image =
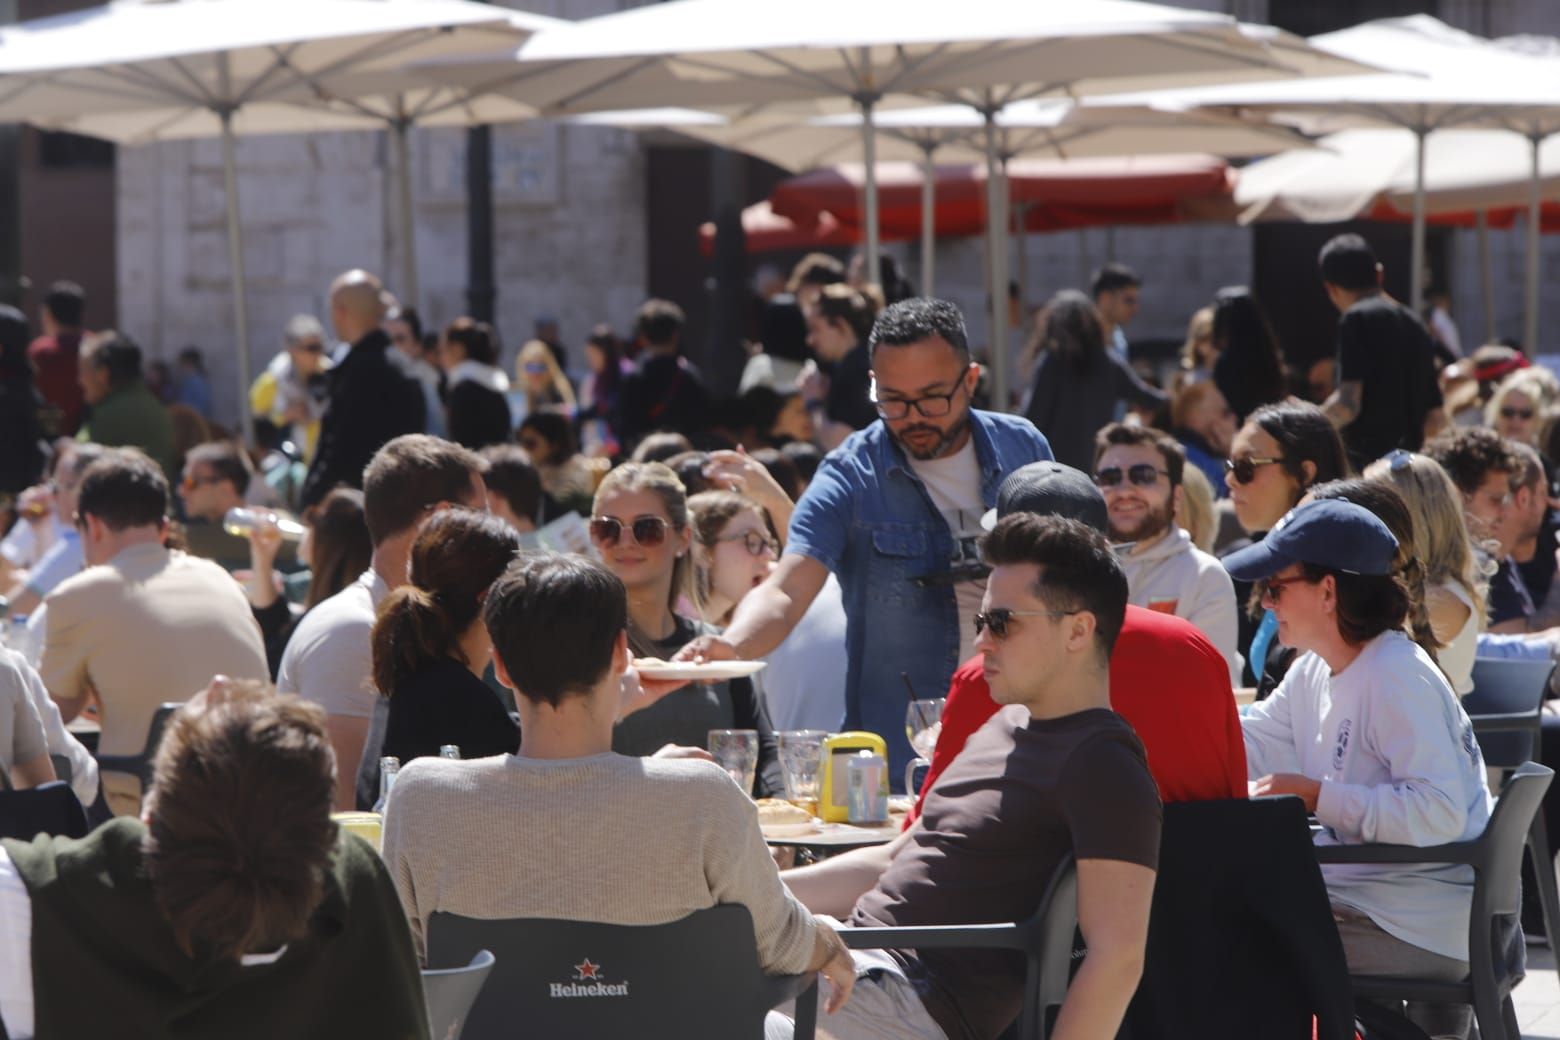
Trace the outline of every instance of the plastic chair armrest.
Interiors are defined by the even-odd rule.
[[[1474,733],[1526,732],[1537,728],[1539,724],[1538,715],[1534,712],[1518,712],[1514,713],[1485,714],[1470,716]]]
[[[1478,842],[1471,842],[1422,847],[1390,844],[1324,845],[1314,847],[1317,863],[1334,863],[1433,863],[1474,865],[1483,861],[1482,850]]]
[[[844,928],[838,933],[848,947],[854,949],[959,949],[992,948],[1027,950],[1032,944],[1031,929],[1012,923],[898,927]]]

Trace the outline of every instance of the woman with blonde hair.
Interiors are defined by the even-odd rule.
[[[1206,306],[1194,312],[1189,321],[1185,340],[1181,349],[1180,367],[1196,379],[1211,378],[1214,363],[1218,355],[1214,340],[1214,307]]]
[[[1212,553],[1218,530],[1213,487],[1201,470],[1192,465],[1183,469],[1181,485],[1183,492],[1175,517],[1175,524],[1187,531],[1194,545],[1205,552]]]
[[[527,415],[545,409],[565,409],[571,416],[577,408],[577,400],[570,382],[560,367],[551,349],[542,340],[530,340],[522,346],[516,361],[517,382],[525,397]]]
[[[1477,636],[1484,623],[1486,581],[1474,554],[1459,492],[1442,467],[1429,457],[1398,450],[1371,464],[1363,473],[1367,480],[1390,484],[1397,490],[1412,514],[1415,532],[1415,554],[1423,568],[1426,604],[1431,628],[1440,648],[1436,658],[1459,697],[1472,689],[1471,672],[1476,651]]]
[[[1543,369],[1530,367],[1513,372],[1502,380],[1485,406],[1485,423],[1503,438],[1538,447],[1542,412],[1560,397],[1553,376]]]
[[[629,646],[633,657],[667,659],[699,636],[713,633],[715,628],[675,613],[682,599],[698,600],[693,581],[693,529],[685,486],[671,469],[660,463],[630,463],[611,470],[596,491],[589,527],[590,538],[605,566],[623,582],[627,593]],[[704,748],[711,729],[756,730],[760,747],[755,796],[779,796],[783,789],[775,737],[750,678],[739,678],[684,687],[617,723],[612,748],[620,754],[647,756],[670,744]]]

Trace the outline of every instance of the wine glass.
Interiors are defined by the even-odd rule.
[[[941,715],[946,702],[945,698],[911,700],[907,708],[906,719],[906,733],[912,748],[917,755],[907,766],[905,774],[905,792],[913,796],[917,793],[913,783],[915,772],[920,766],[929,766],[931,757],[941,731]]]

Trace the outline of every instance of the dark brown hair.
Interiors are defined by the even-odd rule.
[[[1186,458],[1184,449],[1170,436],[1154,428],[1114,422],[1101,429],[1097,435],[1094,462],[1097,467],[1101,457],[1112,446],[1145,446],[1155,448],[1163,458],[1171,487],[1181,486]]]
[[[185,456],[186,463],[202,464],[211,468],[217,480],[226,480],[232,483],[237,494],[241,496],[247,492],[253,474],[253,470],[245,453],[232,442],[211,442],[198,445],[188,451]]]
[[[866,343],[871,334],[876,315],[873,303],[863,294],[845,283],[824,285],[816,301],[818,315],[826,321],[843,323],[854,335],[859,345]]]
[[[1348,477],[1351,471],[1344,447],[1336,428],[1321,409],[1314,404],[1298,401],[1284,401],[1259,407],[1248,416],[1246,422],[1257,426],[1277,442],[1283,453],[1280,463],[1302,488]],[[1302,466],[1305,461],[1313,462],[1315,474],[1308,484]]]
[[[477,321],[469,317],[460,317],[453,322],[444,330],[444,339],[448,342],[459,344],[464,351],[468,360],[485,365],[493,365],[496,360],[496,338],[492,326],[484,322]]]
[[[458,641],[480,614],[487,590],[512,562],[520,550],[520,537],[507,523],[487,513],[454,507],[435,514],[417,535],[410,552],[409,583],[391,592],[380,604],[371,637],[373,680],[378,691],[387,696],[393,695],[398,681],[448,657],[466,663]]]
[[[469,450],[451,442],[423,434],[408,434],[391,440],[374,455],[364,471],[364,518],[374,546],[416,524],[430,508],[441,502],[462,503],[471,492],[475,476],[481,472],[481,459]]]
[[[167,518],[169,503],[169,486],[161,467],[137,448],[118,448],[107,452],[83,471],[80,480],[77,511],[79,517],[95,516],[113,531],[161,524]]]
[[[480,455],[484,463],[483,477],[488,489],[502,496],[515,516],[521,518],[528,518],[540,525],[541,520],[543,492],[539,474],[529,454],[517,444],[497,444],[482,448]]]
[[[586,693],[603,679],[609,669],[616,642],[627,626],[626,590],[617,576],[597,562],[577,555],[540,554],[522,556],[491,586],[483,616],[497,654],[519,697],[556,707],[568,696]]]
[[[200,710],[185,706],[173,715],[157,752],[143,853],[156,905],[169,922],[178,945],[189,955],[235,961],[245,953],[267,951],[303,937],[324,894],[326,872],[337,841],[337,828],[330,816],[335,790],[335,759],[326,733],[324,709],[293,696],[282,696],[261,682],[232,681],[221,699],[209,699]]]
[[[1440,435],[1424,446],[1423,453],[1436,461],[1446,471],[1460,491],[1467,495],[1473,495],[1491,472],[1501,472],[1513,478],[1523,466],[1511,448],[1510,443],[1492,430],[1482,427],[1466,427]]]
[[[305,609],[310,609],[343,589],[370,567],[373,549],[364,518],[364,494],[356,489],[338,488],[331,491],[310,513],[311,577]]]
[[[1041,569],[1034,594],[1052,611],[1089,612],[1095,617],[1095,643],[1101,665],[1107,664],[1124,621],[1128,595],[1127,581],[1114,550],[1102,533],[1074,519],[1028,513],[1015,513],[1002,518],[982,543],[982,556],[991,567],[1033,563]]]

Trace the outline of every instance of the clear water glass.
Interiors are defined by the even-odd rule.
[[[780,757],[786,790],[786,799],[816,816],[819,796],[819,777],[824,739],[829,735],[824,730],[792,730],[780,732],[778,736]]]
[[[711,730],[708,735],[710,752],[716,763],[726,770],[736,784],[746,793],[751,794],[754,788],[759,751],[758,734],[756,730]]]

